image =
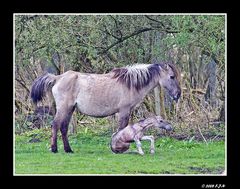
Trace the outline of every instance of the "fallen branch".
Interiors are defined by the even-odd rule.
[[[77,122],[80,124],[93,124],[93,122],[81,121]]]
[[[213,122],[210,122],[208,123],[212,125],[224,123],[223,121],[211,121]]]
[[[192,111],[185,116],[183,117],[185,118],[189,116],[195,112],[193,111]]]
[[[191,92],[195,93],[204,94],[207,92],[201,89],[191,89]]]
[[[199,126],[197,126],[200,133],[200,134],[207,145],[208,145],[208,144],[204,136],[203,135]]]
[[[204,94],[206,93],[206,91],[202,89],[190,89],[191,92],[193,93]],[[182,87],[182,90],[187,91],[189,91],[189,90],[188,88],[184,87]]]
[[[218,133],[212,140],[211,138],[212,141],[216,139],[219,135]]]

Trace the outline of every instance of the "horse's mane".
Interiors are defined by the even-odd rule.
[[[117,82],[118,81],[126,85],[129,89],[134,88],[137,90],[139,90],[148,85],[155,77],[159,76],[160,72],[160,69],[159,64],[136,64],[134,65],[121,68],[116,68],[112,70],[113,74],[114,74],[112,78],[117,78]]]
[[[168,64],[171,68],[175,75],[178,81],[179,79],[179,73],[175,65],[169,62],[165,62],[167,63],[162,63],[156,64],[158,63],[150,64],[137,64],[130,66],[120,68],[116,68],[111,71],[112,73],[113,71],[113,77],[111,78],[117,78],[117,82],[118,81],[126,85],[129,89],[134,88],[137,90],[139,90],[148,85],[152,80],[160,75],[160,68],[164,68],[164,64]]]

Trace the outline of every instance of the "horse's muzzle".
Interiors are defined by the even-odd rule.
[[[179,97],[180,99],[181,93],[177,93],[173,98],[176,102],[177,104]]]

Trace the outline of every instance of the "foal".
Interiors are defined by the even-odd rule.
[[[141,147],[141,143],[140,140],[150,140],[151,144],[150,153],[154,155],[155,150],[154,145],[154,137],[150,135],[151,136],[144,136],[144,133],[148,128],[153,127],[162,128],[168,131],[172,131],[172,125],[168,122],[164,120],[159,116],[153,116],[155,117],[150,117],[144,120],[138,122],[132,125],[129,125],[123,129],[118,132],[114,133],[113,133],[111,141],[111,150],[115,153],[121,153],[126,152],[129,148],[130,147],[130,143],[135,142],[137,147],[138,151],[139,154],[143,155],[144,153]]]

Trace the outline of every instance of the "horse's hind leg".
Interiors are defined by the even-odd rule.
[[[53,153],[57,153],[58,152],[57,145],[57,133],[59,128],[59,124],[56,118],[56,115],[53,121],[51,126],[52,128],[51,144],[51,150]]]
[[[150,149],[150,153],[153,154],[155,153],[154,141],[154,137],[150,135],[151,136],[144,136],[140,139],[143,140],[149,140],[151,143]]]
[[[137,148],[138,152],[140,155],[144,155],[144,152],[143,152],[141,143],[139,139],[137,138],[133,140],[135,141]]]
[[[58,108],[52,125],[52,132],[51,147],[51,151],[55,153],[56,151],[57,153],[57,134],[59,127],[61,132],[65,152],[69,153],[73,152],[70,147],[67,134],[68,128],[69,123],[73,112],[75,108],[75,106],[65,107],[67,106],[62,106]]]
[[[75,108],[75,106],[74,106],[70,108],[66,111],[66,116],[62,122],[61,125],[60,129],[62,136],[62,138],[64,146],[64,151],[68,153],[73,153],[73,152],[69,144],[68,137],[67,135],[69,123],[71,119],[73,112]]]

